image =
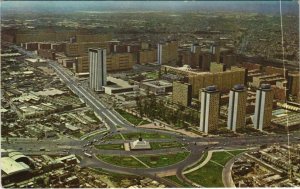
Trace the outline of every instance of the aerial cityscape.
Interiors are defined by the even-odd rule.
[[[257,187],[300,187],[300,115],[299,2],[294,1],[112,1],[1,1],[1,187],[6,188],[142,188]]]

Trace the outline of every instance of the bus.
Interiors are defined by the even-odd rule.
[[[86,152],[83,154],[90,158],[92,158],[92,155]]]

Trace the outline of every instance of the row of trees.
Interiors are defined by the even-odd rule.
[[[184,127],[186,128],[190,125],[198,125],[199,123],[199,111],[194,110],[183,106],[174,106],[165,101],[161,99],[157,99],[157,97],[153,94],[149,94],[148,96],[144,97],[139,96],[136,100],[137,104],[137,110],[138,114],[142,117],[147,117],[152,120],[157,119],[165,122],[169,124],[173,124],[180,127]]]

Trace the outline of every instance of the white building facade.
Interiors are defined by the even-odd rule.
[[[106,58],[106,49],[89,49],[89,65],[90,63],[89,69],[90,73],[89,78],[89,84],[91,89],[97,91],[101,91],[103,86],[106,86],[107,82],[107,77]]]

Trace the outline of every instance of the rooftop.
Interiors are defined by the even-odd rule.
[[[30,170],[29,166],[22,162],[17,162],[11,158],[9,157],[1,157],[1,170],[8,175],[12,175],[13,174],[25,171],[29,171]]]

